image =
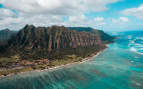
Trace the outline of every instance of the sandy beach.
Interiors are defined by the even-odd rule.
[[[90,56],[91,57],[84,58],[80,61],[66,64],[52,67],[47,69],[40,70],[40,69],[33,70],[31,71],[21,72],[14,74],[16,73],[9,74],[5,76],[4,75],[0,76],[0,78],[3,78],[12,76],[26,73],[31,72],[43,72],[49,70],[53,70],[61,68],[68,66],[70,66],[74,64],[80,64],[88,61],[95,57],[96,57],[105,50],[101,50],[101,51],[95,54],[95,53]]]

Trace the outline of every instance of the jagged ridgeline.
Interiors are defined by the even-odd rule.
[[[105,48],[106,47],[105,44],[112,42],[113,38],[114,37],[110,36],[102,31],[84,27],[68,27],[60,26],[42,27],[36,27],[32,25],[27,25],[19,31],[8,40],[8,44],[3,47],[1,47],[1,57],[3,56],[7,56],[20,55],[20,58],[26,60],[32,60],[48,58],[49,60],[60,59],[61,59],[67,56],[68,55],[74,55],[82,57],[86,57]]]
[[[12,31],[8,29],[3,29],[5,30],[0,30],[0,46],[1,44],[5,44],[6,41],[7,43],[8,38],[9,40],[11,36],[17,33],[15,32],[17,31]]]

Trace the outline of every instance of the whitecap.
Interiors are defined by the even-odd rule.
[[[140,86],[141,84],[137,82],[136,81],[136,85]]]
[[[143,53],[139,52],[137,52],[138,54],[143,55]]]
[[[134,40],[129,42],[131,43],[129,44],[134,44],[135,43]]]
[[[132,47],[131,46],[130,51],[135,52],[138,54],[143,55],[143,53],[139,52],[138,51],[136,48]]]
[[[135,43],[135,46],[142,47],[143,47],[143,45],[138,43]]]
[[[134,52],[138,52],[137,51],[134,47],[131,47],[130,50]]]

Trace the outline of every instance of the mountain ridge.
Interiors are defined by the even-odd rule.
[[[88,49],[92,50],[91,47],[94,50],[107,47],[104,45],[111,42],[113,42],[112,38],[114,37],[110,36],[102,31],[93,29],[88,27],[87,28],[81,27],[80,28],[78,27],[70,28],[62,26],[56,26],[56,25],[49,27],[36,27],[33,25],[26,25],[26,26],[21,29],[21,30],[11,37],[12,38],[8,40],[8,44],[4,47],[1,47],[1,51],[3,52],[3,50],[7,50],[9,51],[8,53],[12,55],[19,54],[21,57],[21,59],[28,59],[31,55],[33,58],[31,59],[47,58],[51,58],[52,60],[52,57],[58,58],[59,56],[57,57],[57,54],[63,55],[68,55],[68,52],[66,53],[64,53],[64,49],[66,51],[69,51],[70,50],[69,54],[80,54],[80,53],[77,52],[80,50],[85,50],[83,51],[85,56],[86,52],[84,52]],[[88,29],[90,29],[90,31],[85,31]],[[59,51],[61,51],[62,49],[63,53]],[[59,53],[56,54],[56,51],[57,52]],[[80,31],[78,30],[79,28],[80,30]],[[107,38],[107,39],[104,38],[108,37]],[[53,56],[51,56],[52,54]],[[76,50],[77,49],[79,50]],[[82,55],[82,52],[81,54]],[[39,55],[40,54],[42,55]],[[40,56],[37,56],[38,55]]]
[[[99,30],[95,30],[87,27],[88,28],[79,27],[81,28],[74,28],[74,30],[68,28],[63,26],[54,26],[56,25],[49,27],[36,27],[33,25],[27,25],[21,29],[9,38],[5,44],[1,45],[0,46],[0,69],[6,69],[1,71],[0,70],[0,75],[4,75],[5,76],[14,73],[29,71],[37,69],[47,69],[55,66],[68,64],[70,63],[79,62],[89,58],[90,57],[107,48],[106,44],[114,42],[113,41],[114,37],[111,36]],[[91,29],[92,30],[87,30],[87,29]]]

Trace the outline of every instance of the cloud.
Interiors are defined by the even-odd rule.
[[[2,3],[5,6],[11,9],[14,9],[22,12],[29,13],[35,13],[33,14],[38,13],[38,14],[40,13],[57,14],[71,14],[79,12],[89,11],[93,11],[95,12],[99,11],[103,11],[107,9],[107,5],[118,1],[116,0],[70,0],[72,1],[64,0],[2,0],[1,4]],[[17,3],[19,4],[16,4]]]
[[[102,17],[97,17],[93,19],[96,20],[94,21],[100,22],[104,21],[104,18]]]
[[[96,17],[92,19],[88,19],[85,15],[81,14],[82,15],[72,16],[69,17],[67,22],[63,23],[63,25],[70,26],[80,27],[78,26],[87,27],[88,26],[96,28],[102,28],[100,27],[106,24],[104,18],[102,17]]]
[[[121,17],[118,19],[122,22],[128,22],[130,20],[126,17]]]
[[[136,16],[138,18],[143,19],[143,4],[141,5],[140,6],[136,8],[132,8],[126,9],[120,12],[123,13],[121,14],[132,16]]]
[[[62,25],[63,19],[62,21],[62,17],[58,16],[53,16],[49,15],[47,16],[39,15],[35,15],[37,16],[29,17],[10,17],[4,18],[1,20],[0,21],[0,25],[1,29],[4,29],[5,27],[8,28],[18,30],[22,28],[25,24],[32,24],[36,26],[45,26],[58,25]]]
[[[92,25],[93,23],[97,29],[98,28],[104,29],[102,28],[105,24],[106,25],[105,19],[102,17],[96,17],[95,17],[92,22],[92,20],[90,21]]]
[[[8,9],[2,8],[0,8],[0,19],[8,17],[11,17],[15,15],[15,13]]]
[[[107,6],[109,4],[114,3],[120,0],[81,0],[82,3],[83,1],[83,5],[86,10],[96,12],[100,11],[104,11],[108,9]]]
[[[126,23],[130,20],[126,17],[121,17],[117,19],[113,18],[112,21],[113,23],[117,23],[122,24]]]
[[[77,26],[93,26],[97,25],[97,23],[104,24],[105,24],[103,20],[105,20],[104,19],[100,17],[96,18],[93,18],[93,20],[89,20],[84,14],[90,12],[99,12],[104,11],[108,9],[107,6],[109,4],[117,2],[119,0],[69,0],[71,1],[67,0],[0,0],[0,3],[5,7],[0,9],[0,12],[4,12],[2,13],[0,13],[1,16],[0,21],[0,28],[8,27],[16,29],[22,28],[20,27],[25,25],[23,24],[34,24],[38,26],[41,25],[47,26],[56,24],[57,25]],[[67,21],[63,20],[64,17],[68,17],[68,19]]]
[[[71,16],[69,17],[69,21],[73,22],[80,21],[78,20],[82,21],[86,20],[86,19],[85,15],[79,15],[77,16]]]

